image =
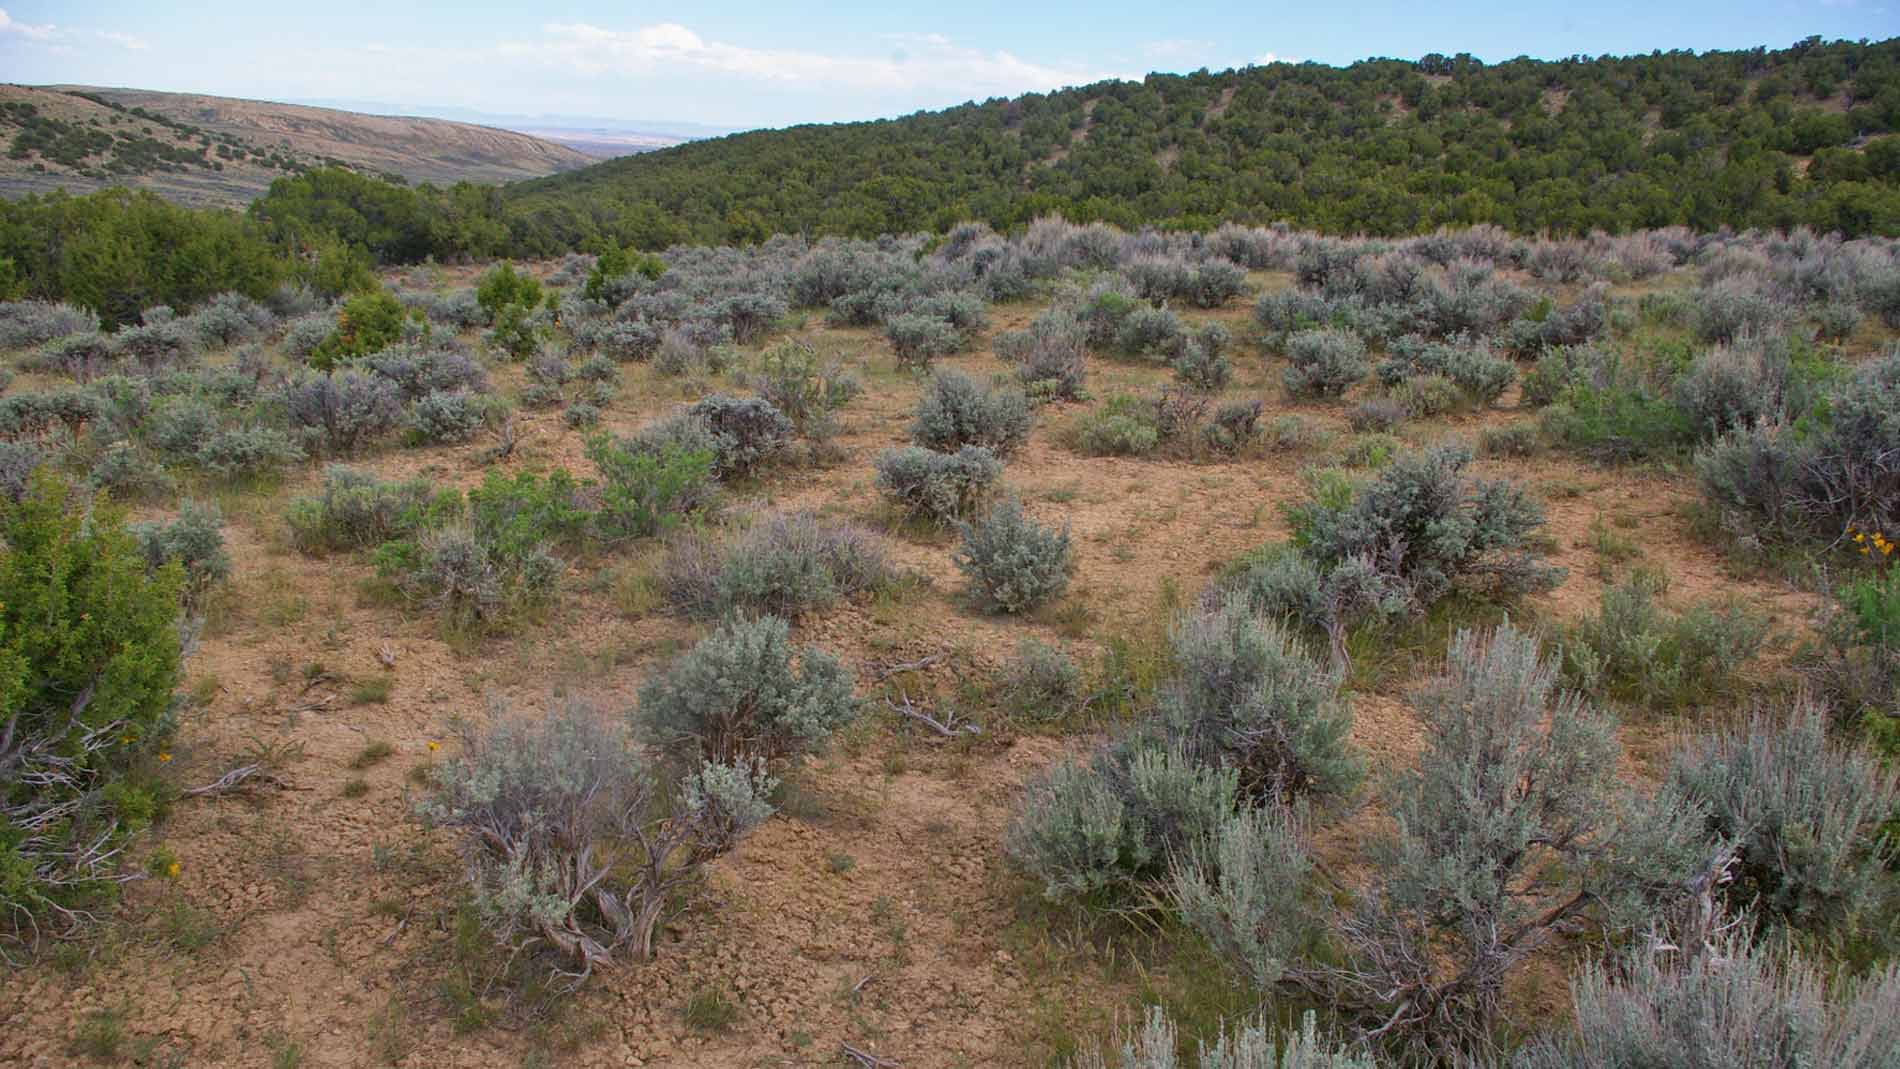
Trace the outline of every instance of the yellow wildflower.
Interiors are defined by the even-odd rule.
[[[437,741],[431,740],[427,743],[428,750],[433,753],[440,749],[440,745]]]
[[[168,762],[172,760],[172,755],[168,752],[162,751],[157,755],[157,759],[162,763]]]
[[[169,879],[177,879],[181,871],[181,864],[176,861],[171,861],[166,868],[166,874]]]

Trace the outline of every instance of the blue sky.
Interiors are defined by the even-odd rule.
[[[1900,0],[1768,0],[1560,3],[1224,3],[1106,0],[1086,5],[966,0],[956,3],[844,2],[805,6],[776,3],[382,3],[203,0],[188,4],[11,1],[0,12],[0,79],[30,83],[74,82],[288,100],[354,102],[409,112],[461,109],[492,114],[593,116],[700,123],[733,128],[880,117],[1107,78],[1288,59],[1341,64],[1365,57],[1468,51],[1486,60],[1692,48],[1781,47],[1807,36],[1878,38],[1900,35]]]

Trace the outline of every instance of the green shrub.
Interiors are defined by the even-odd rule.
[[[508,261],[496,265],[483,275],[476,288],[476,298],[490,325],[495,325],[502,321],[511,307],[531,311],[541,305],[544,299],[543,289],[539,281],[524,272],[517,272]]]
[[[1687,446],[1694,440],[1694,428],[1685,412],[1672,400],[1642,385],[1611,385],[1600,388],[1578,382],[1564,388],[1555,402],[1543,410],[1541,426],[1544,434],[1554,442],[1576,450],[1596,460],[1613,463],[1635,461],[1669,453]]]
[[[989,501],[1004,467],[989,449],[979,446],[964,446],[955,453],[942,453],[916,446],[882,450],[875,460],[877,489],[906,513],[942,524],[969,517]]]
[[[850,674],[836,659],[813,647],[794,648],[789,641],[789,626],[783,619],[770,615],[751,619],[732,618],[648,680],[639,691],[639,716],[645,732],[663,748],[718,764],[737,765],[755,760],[770,761],[822,749],[833,732],[849,723],[857,713]]]
[[[1868,753],[1836,745],[1827,738],[1825,710],[1802,701],[1781,724],[1757,714],[1745,725],[1696,740],[1679,751],[1672,762],[1670,780],[1706,808],[1709,832],[1739,847],[1733,881],[1724,888],[1733,909],[1755,909],[1772,921],[1806,931],[1847,928],[1872,920],[1882,905],[1882,867],[1893,846],[1877,844],[1872,830],[1893,815],[1900,795],[1895,776]]]
[[[587,456],[596,466],[602,480],[595,522],[598,536],[608,543],[663,534],[690,513],[708,511],[716,501],[715,452],[711,444],[704,448],[669,442],[651,448],[639,442],[596,435],[587,441]]]
[[[1639,571],[1623,582],[1604,588],[1598,615],[1578,622],[1571,630],[1565,651],[1567,673],[1583,689],[1667,706],[1703,702],[1734,690],[1740,668],[1758,652],[1768,629],[1765,618],[1734,601],[1724,606],[1698,605],[1680,613],[1665,614],[1656,601],[1667,590],[1666,580],[1654,573]]]
[[[371,549],[387,541],[406,537],[421,527],[433,495],[427,481],[390,482],[339,465],[326,468],[323,488],[319,496],[294,499],[285,511],[292,546],[307,554]]]
[[[912,426],[912,436],[916,444],[942,452],[953,452],[967,445],[982,446],[1001,456],[1008,456],[1026,440],[1034,418],[1026,397],[1021,392],[995,388],[953,368],[936,372],[920,397]]]
[[[770,404],[787,417],[800,435],[819,440],[827,439],[838,429],[835,412],[862,391],[860,383],[836,362],[821,360],[814,346],[800,341],[787,341],[766,350],[758,357],[756,370],[746,375],[746,381]]]
[[[1015,653],[1002,669],[994,691],[1015,715],[1037,720],[1056,720],[1079,708],[1085,698],[1083,673],[1062,648],[1030,638],[1020,641]]]
[[[1026,516],[1019,502],[1011,498],[996,506],[987,517],[975,523],[959,523],[961,545],[953,560],[969,581],[976,600],[986,609],[1007,613],[1020,613],[1059,596],[1067,587],[1073,564],[1069,530],[1056,531],[1040,526]]]
[[[404,307],[393,295],[379,289],[347,299],[338,311],[333,329],[309,354],[307,361],[316,370],[327,371],[340,364],[356,360],[394,345],[402,339],[406,314]]]
[[[1135,396],[1118,394],[1109,398],[1101,405],[1079,416],[1067,430],[1066,436],[1072,448],[1086,456],[1146,456],[1156,451],[1161,443],[1160,431],[1156,423],[1154,405]]]
[[[175,561],[153,569],[119,512],[99,502],[89,507],[55,476],[41,469],[18,502],[0,502],[0,706],[8,714],[4,760],[0,765],[0,925],[26,939],[64,930],[86,918],[68,910],[125,878],[116,855],[125,835],[150,819],[158,804],[150,789],[126,776],[132,765],[171,731],[171,700],[181,661],[177,615],[185,573]]]

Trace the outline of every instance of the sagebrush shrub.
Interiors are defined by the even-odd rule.
[[[1561,581],[1564,571],[1539,562],[1530,538],[1543,523],[1542,509],[1512,482],[1471,479],[1462,473],[1473,457],[1469,448],[1455,443],[1401,455],[1369,483],[1348,493],[1317,497],[1294,511],[1296,542],[1324,568],[1331,569],[1351,560],[1371,561],[1417,605],[1429,605],[1459,586],[1477,587],[1503,596],[1548,588]]]
[[[1701,288],[1694,296],[1691,316],[1694,330],[1703,341],[1714,343],[1729,343],[1746,334],[1766,336],[1777,332],[1787,314],[1786,306],[1765,290],[1761,280],[1745,276],[1733,276]]]
[[[65,376],[83,384],[109,373],[120,362],[121,352],[113,336],[96,333],[70,335],[54,339],[46,343],[28,359],[20,362],[21,370],[37,370]]]
[[[792,421],[771,402],[759,397],[738,398],[723,394],[713,394],[698,401],[684,410],[686,416],[703,424],[716,441],[715,460],[717,473],[721,478],[746,474],[778,453],[794,436],[796,429]]]
[[[1788,339],[1742,339],[1731,344],[1716,346],[1699,354],[1673,383],[1674,400],[1693,424],[1699,437],[1708,441],[1732,430],[1751,428],[1764,423],[1790,421],[1805,415],[1821,392],[1817,379],[1830,373],[1811,351],[1799,351]]]
[[[726,766],[753,760],[770,761],[822,749],[833,732],[849,723],[858,712],[850,675],[839,661],[815,647],[792,647],[787,622],[775,616],[729,620],[647,681],[640,689],[639,714],[644,731],[666,749]]]
[[[1827,544],[1839,539],[1848,527],[1877,531],[1900,530],[1900,353],[1898,349],[1862,366],[1853,376],[1826,393],[1826,417],[1813,427],[1765,426],[1730,433],[1696,455],[1696,468],[1705,497],[1744,526],[1752,536],[1783,540],[1806,537]]]
[[[169,522],[151,521],[130,525],[127,530],[137,541],[146,559],[148,570],[155,574],[167,564],[177,564],[184,578],[183,591],[188,605],[202,597],[211,586],[229,577],[231,562],[225,546],[222,517],[215,505],[187,500],[180,504],[176,518]]]
[[[998,388],[952,368],[936,372],[918,401],[912,425],[912,437],[916,444],[942,452],[953,452],[967,445],[985,447],[1000,456],[1007,456],[1026,440],[1034,417],[1024,393]]]
[[[73,335],[97,333],[101,325],[98,315],[89,310],[71,304],[27,300],[0,302],[0,349],[25,349],[44,344],[55,339]]]
[[[1233,372],[1231,361],[1217,349],[1211,349],[1198,341],[1189,341],[1171,364],[1178,379],[1190,388],[1217,393],[1231,381]]]
[[[371,354],[362,361],[363,368],[395,383],[405,400],[414,401],[436,392],[461,391],[480,394],[488,391],[486,374],[468,355],[457,348],[403,344]]]
[[[955,453],[942,453],[916,446],[884,450],[874,460],[878,490],[907,513],[940,523],[967,518],[987,503],[1001,477],[1004,466],[988,448],[965,445]]]
[[[1285,344],[1285,353],[1290,365],[1283,373],[1282,381],[1289,394],[1295,397],[1337,397],[1367,376],[1369,368],[1363,341],[1356,335],[1349,332],[1328,329],[1300,331],[1289,336]]]
[[[1313,863],[1299,815],[1275,799],[1266,805],[1228,814],[1207,837],[1191,841],[1171,869],[1168,893],[1186,923],[1206,939],[1215,952],[1257,987],[1266,988],[1278,983],[1313,925],[1307,919],[1307,882]]]
[[[1228,402],[1218,407],[1202,431],[1203,444],[1217,453],[1236,453],[1261,438],[1260,420],[1264,410],[1264,402],[1257,400]]]
[[[959,524],[961,544],[953,559],[970,583],[973,595],[984,608],[1005,613],[1021,613],[1059,596],[1066,590],[1073,564],[1070,535],[1066,525],[1060,532],[1037,524],[1025,514],[1019,502],[1011,498],[998,505],[980,521]]]
[[[1127,355],[1169,361],[1179,355],[1189,340],[1189,333],[1178,315],[1166,308],[1136,307],[1122,316],[1114,336],[1114,347]]]
[[[392,381],[377,375],[345,370],[324,374],[303,374],[282,389],[282,403],[292,429],[301,433],[313,448],[329,454],[347,456],[393,431],[403,417],[400,392]]]
[[[1214,830],[1234,809],[1236,790],[1235,773],[1197,764],[1180,751],[1137,734],[1124,737],[1099,749],[1087,761],[1065,760],[1029,784],[1020,798],[1005,840],[1005,850],[1017,866],[1041,885],[1044,897],[1057,901],[1087,899],[1109,903],[1163,877],[1170,858]]]
[[[1900,1046],[1900,968],[1888,965],[1860,978],[1827,976],[1824,969],[1772,944],[1763,946],[1745,924],[1719,933],[1707,947],[1679,946],[1649,940],[1607,964],[1586,964],[1570,983],[1575,1020],[1558,1034],[1534,1038],[1510,1063],[1513,1069],[1621,1069],[1632,1066],[1677,1066],[1692,1069],[1767,1069],[1794,1065],[1833,1066],[1842,1069],[1889,1069]]]
[[[241,342],[254,340],[269,333],[276,325],[276,316],[271,310],[245,296],[235,293],[224,293],[213,297],[185,319],[186,328],[196,335],[201,345],[209,347],[226,347]]]
[[[637,320],[615,320],[601,324],[586,337],[600,354],[619,362],[647,362],[653,360],[661,347],[663,336],[662,329],[650,322]]]
[[[470,441],[486,422],[488,409],[481,399],[461,390],[435,390],[417,399],[408,412],[407,427],[409,438],[418,444],[452,444]]]
[[[665,569],[669,595],[685,611],[705,618],[740,613],[770,613],[790,618],[888,583],[894,574],[883,545],[872,533],[856,525],[824,520],[809,512],[772,515],[754,524],[722,548],[703,535],[684,536],[671,546]]]
[[[1351,707],[1340,697],[1338,676],[1312,658],[1275,620],[1257,614],[1245,597],[1229,599],[1176,623],[1171,641],[1177,675],[1161,687],[1156,696],[1158,716],[1166,731],[1197,762],[1236,770],[1241,790],[1250,798],[1335,797],[1352,791],[1363,772],[1347,741],[1352,721]]]
[[[535,720],[502,718],[487,726],[460,723],[460,751],[431,772],[432,794],[417,807],[426,820],[458,830],[467,880],[486,931],[506,948],[548,953],[560,975],[584,977],[630,944],[637,960],[651,958],[658,929],[702,867],[770,817],[773,782],[758,763],[703,763],[671,782],[629,745],[622,730],[587,706],[569,701]]]
[[[1875,827],[1893,815],[1898,794],[1894,775],[1869,753],[1833,743],[1827,736],[1826,710],[1800,701],[1780,723],[1764,715],[1753,716],[1745,725],[1693,741],[1676,754],[1669,779],[1706,808],[1709,832],[1738,846],[1734,880],[1724,888],[1734,909],[1757,909],[1767,918],[1805,931],[1865,923],[1882,902],[1878,887],[1884,861],[1893,847],[1876,842]]]
[[[838,429],[835,412],[862,391],[861,383],[835,360],[821,359],[816,349],[808,343],[792,340],[771,347],[759,355],[755,369],[744,378],[763,398],[790,419],[799,434],[816,439],[827,438]]]
[[[336,465],[326,468],[323,488],[319,496],[293,499],[285,513],[292,546],[305,554],[370,549],[393,539],[405,537],[421,527],[433,492],[428,483],[420,479],[403,482],[384,481],[371,474]]]
[[[999,333],[993,343],[997,356],[1007,362],[1018,365],[1017,375],[1032,398],[1038,401],[1081,399],[1087,372],[1087,330],[1067,309],[1056,308],[1038,316],[1025,331]]]
[[[714,309],[715,319],[727,325],[736,344],[750,345],[762,339],[774,323],[785,315],[787,309],[783,301],[766,294],[736,294],[720,302]]]
[[[963,335],[946,319],[933,315],[906,313],[891,317],[885,324],[886,337],[899,364],[906,367],[927,368],[933,360],[957,352],[963,345]]]
[[[1377,367],[1378,378],[1388,387],[1397,387],[1416,376],[1442,376],[1453,382],[1473,404],[1487,405],[1495,402],[1516,378],[1516,366],[1481,345],[1451,344],[1431,341],[1416,335],[1408,335],[1391,343],[1391,356]]]
[[[1282,1030],[1277,1023],[1263,1017],[1222,1024],[1211,1045],[1204,1039],[1197,1046],[1198,1056],[1192,1064],[1204,1069],[1378,1069],[1379,1062],[1371,1055],[1321,1036],[1315,1012],[1308,1010],[1296,1030]],[[1150,1006],[1143,1024],[1126,1032],[1117,1045],[1107,1050],[1092,1045],[1067,1063],[1067,1069],[1186,1069],[1176,1028],[1161,1006]]]
[[[210,434],[197,449],[195,459],[201,467],[223,479],[238,481],[268,476],[305,459],[305,451],[284,432],[271,427],[252,426],[226,429]]]
[[[1339,927],[1357,980],[1348,989],[1372,994],[1366,1016],[1387,1021],[1417,1051],[1482,1043],[1499,1014],[1504,978],[1570,918],[1589,915],[1621,929],[1653,917],[1659,904],[1674,901],[1710,855],[1692,805],[1665,791],[1655,802],[1623,795],[1615,775],[1619,752],[1613,719],[1561,687],[1558,666],[1530,636],[1506,624],[1486,634],[1463,630],[1451,641],[1445,674],[1417,691],[1413,703],[1424,723],[1427,743],[1415,769],[1401,774],[1390,790],[1393,836],[1375,854],[1378,870],[1361,910]]]

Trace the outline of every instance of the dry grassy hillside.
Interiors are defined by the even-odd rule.
[[[241,206],[262,192],[275,177],[313,166],[344,166],[362,172],[444,184],[462,180],[496,183],[547,175],[587,165],[591,158],[568,147],[528,135],[447,120],[367,115],[337,110],[211,96],[77,86],[37,87],[0,85],[0,105],[30,105],[39,118],[65,124],[66,156],[44,150],[22,151],[19,141],[0,165],[0,194],[11,195],[61,188],[83,193],[115,184],[131,184],[186,203]],[[10,108],[0,132],[16,138],[23,130],[21,113]],[[81,137],[111,136],[118,144],[84,154]],[[203,154],[199,159],[165,159],[164,149]]]

